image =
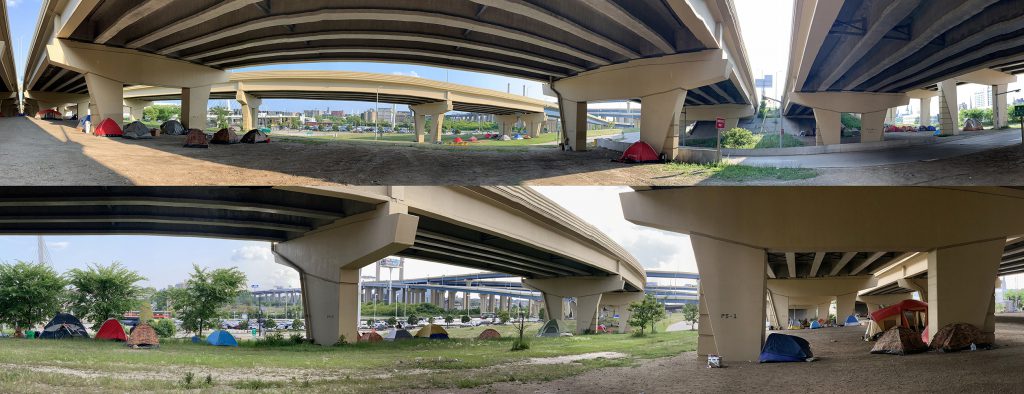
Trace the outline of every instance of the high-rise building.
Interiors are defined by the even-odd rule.
[[[986,86],[982,89],[977,91],[972,95],[971,108],[974,109],[992,108],[992,86]]]

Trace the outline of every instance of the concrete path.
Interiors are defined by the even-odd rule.
[[[734,156],[727,158],[731,163],[755,166],[801,168],[846,168],[867,167],[941,160],[1021,143],[1021,135],[1019,130],[1009,130],[946,142],[878,151],[852,152],[825,154],[786,156]]]
[[[685,321],[681,321],[668,326],[665,331],[671,332],[689,330],[691,329],[690,323]]]

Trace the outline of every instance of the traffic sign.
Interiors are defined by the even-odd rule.
[[[724,118],[716,118],[716,128],[718,129],[722,129],[726,128],[726,123]]]

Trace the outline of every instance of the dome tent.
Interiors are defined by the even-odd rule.
[[[617,161],[625,163],[652,163],[661,162],[660,156],[658,154],[649,144],[643,141],[638,141],[629,147]]]
[[[813,357],[809,344],[805,339],[795,336],[776,333],[771,333],[766,340],[759,358],[759,362],[763,363],[780,362],[801,362]]]
[[[479,340],[489,340],[500,339],[501,337],[500,333],[492,328],[488,328],[480,333],[477,338]]]
[[[120,125],[112,119],[108,118],[103,121],[95,128],[94,133],[95,136],[106,137],[119,137],[123,136],[123,132]]]
[[[132,348],[154,348],[159,347],[159,338],[155,330],[151,325],[143,322],[137,325],[133,328],[126,345]]]
[[[900,326],[894,326],[883,334],[878,340],[871,350],[871,354],[882,354],[905,355],[927,351],[927,346],[916,331]]]
[[[152,134],[147,126],[140,121],[136,121],[124,127],[122,137],[128,139],[151,139],[153,138]]]
[[[186,137],[184,147],[189,148],[209,148],[209,146],[206,134],[202,131],[197,129],[190,129]]]
[[[389,341],[397,341],[410,339],[414,338],[412,334],[407,330],[403,329],[392,329],[384,336],[384,340]]]
[[[433,324],[428,324],[419,330],[414,336],[418,338],[441,339],[449,339],[447,331],[439,325]]]
[[[559,337],[564,332],[568,332],[564,324],[561,320],[552,319],[545,323],[542,327],[538,332],[537,337]]]
[[[240,142],[249,144],[262,143],[270,143],[270,138],[264,131],[254,129],[248,132],[241,138]]]
[[[214,346],[225,346],[238,347],[237,341],[231,334],[223,330],[219,330],[212,333],[207,338],[207,343]]]
[[[234,130],[234,128],[224,128],[217,131],[210,141],[211,144],[235,144],[239,143],[241,139]]]
[[[366,333],[359,336],[358,341],[359,342],[376,343],[383,342],[384,338],[380,334],[375,331],[371,331]]]
[[[163,123],[160,127],[162,134],[169,135],[186,135],[188,131],[179,121],[175,120],[170,120]]]
[[[39,336],[39,338],[46,339],[57,339],[81,337],[82,338],[89,338],[89,335],[85,327],[78,318],[70,314],[64,313],[57,313],[55,317],[49,321]]]
[[[128,338],[125,334],[124,329],[121,324],[117,319],[112,318],[105,321],[100,328],[95,337],[98,340],[109,340],[125,342]]]

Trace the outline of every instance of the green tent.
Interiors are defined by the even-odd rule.
[[[273,131],[269,128],[261,128],[260,131],[266,134],[268,134],[272,132]]]
[[[537,334],[538,337],[559,337],[564,332],[568,331],[563,321],[553,319],[544,324]]]

